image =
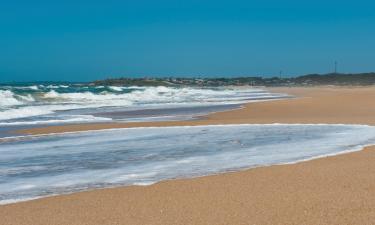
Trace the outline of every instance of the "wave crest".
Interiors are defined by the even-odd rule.
[[[17,95],[12,92],[13,91],[7,90],[0,90],[0,106],[5,107],[13,106],[22,105],[28,102],[32,102],[36,100],[29,94],[27,95]]]

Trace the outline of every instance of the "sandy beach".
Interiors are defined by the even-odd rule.
[[[370,147],[358,152],[289,165],[270,166],[243,171],[191,179],[165,181],[149,186],[136,186],[89,191],[73,194],[46,198],[25,202],[0,206],[0,224],[151,224],[359,224],[372,224],[375,219],[375,158],[374,147]],[[270,91],[293,94],[298,98],[273,101],[250,103],[238,110],[217,113],[192,121],[140,123],[123,124],[119,123],[54,126],[18,131],[27,134],[39,134],[124,127],[223,124],[260,123],[316,123],[375,124],[375,87],[336,88],[332,87],[312,88],[274,88]]]

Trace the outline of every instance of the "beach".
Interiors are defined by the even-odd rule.
[[[187,179],[164,181],[148,186],[133,186],[89,191],[40,199],[0,206],[1,224],[371,224],[375,217],[374,180],[375,168],[373,147],[369,147],[362,151],[288,165],[280,165],[256,168],[244,171]],[[313,87],[309,88],[270,88],[270,92],[289,93],[297,98],[248,103],[241,109],[215,113],[190,121],[111,123],[85,124],[58,126],[50,126],[16,131],[22,134],[42,134],[127,127],[190,126],[198,125],[237,124],[303,123],[308,124],[324,123],[335,124],[375,124],[375,104],[371,104],[375,96],[375,89],[371,87]]]

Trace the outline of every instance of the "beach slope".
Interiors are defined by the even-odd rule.
[[[243,171],[191,179],[165,181],[149,186],[136,186],[98,190],[46,198],[25,202],[0,206],[0,224],[143,224],[161,224],[165,225],[192,224],[373,224],[375,217],[375,147],[369,147],[362,151],[294,164],[263,167]],[[273,91],[286,92],[301,97],[293,99],[247,104],[244,109],[213,114],[198,121],[157,123],[131,124],[130,126],[200,125],[206,124],[241,123],[326,123],[375,124],[375,106],[372,102],[375,97],[375,88],[284,88]],[[30,133],[39,133],[69,131],[80,129],[102,129],[101,125],[84,125],[89,127],[53,127],[24,131]]]

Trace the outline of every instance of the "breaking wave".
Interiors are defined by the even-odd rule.
[[[7,90],[0,90],[0,107],[6,107],[20,105],[26,104],[26,103],[35,101],[31,94],[23,95],[17,95],[12,92],[13,91]]]
[[[149,107],[157,108],[170,107],[205,106],[214,105],[243,104],[241,103],[258,100],[264,100],[287,97],[285,95],[272,93],[256,88],[200,88],[184,87],[182,88],[158,86],[160,87],[146,87],[132,86],[128,87],[108,86],[97,86],[58,84],[51,84],[47,85],[11,86],[0,86],[0,122],[11,123],[11,122],[18,123],[17,119],[23,119],[27,118],[44,116],[48,115],[47,121],[60,121],[60,114],[87,115],[92,115],[99,109],[108,112],[113,108],[125,110],[147,109]],[[70,110],[82,110],[74,113]],[[35,121],[40,121],[41,118],[35,118]]]

